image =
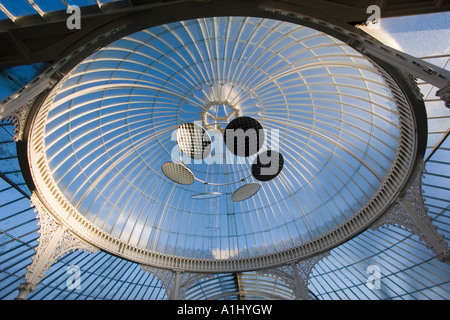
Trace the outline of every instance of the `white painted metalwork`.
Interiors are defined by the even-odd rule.
[[[433,225],[431,218],[427,213],[422,194],[422,179],[424,172],[424,163],[421,163],[418,167],[413,181],[407,191],[405,195],[401,196],[391,210],[384,215],[370,227],[375,230],[384,225],[395,225],[403,227],[419,237],[422,241],[426,243],[427,247],[434,252],[439,260],[448,264],[450,263],[450,251],[443,235],[437,232],[437,227]]]
[[[424,60],[415,57],[368,38],[363,35],[351,31],[344,27],[334,25],[330,22],[308,16],[296,10],[288,4],[273,6],[269,5],[261,5],[261,10],[272,12],[287,16],[293,16],[302,20],[315,23],[343,33],[350,37],[349,43],[360,52],[370,57],[375,57],[390,64],[395,66],[406,73],[410,74],[427,82],[439,88],[435,95],[442,99],[446,107],[450,109],[450,71],[432,64]]]
[[[41,107],[33,122],[28,151],[34,182],[47,207],[69,228],[98,247],[137,262],[163,268],[176,268],[198,272],[220,272],[266,268],[302,259],[329,249],[365,228],[390,207],[411,172],[416,149],[414,116],[407,100],[388,73],[340,41],[312,29],[280,21],[253,18],[225,17],[187,21],[148,29],[115,42],[83,61],[56,86]],[[279,129],[280,147],[286,162],[283,174],[263,186],[257,195],[230,208],[222,200],[231,194],[228,183],[246,178],[247,164],[218,165],[194,164],[188,167],[201,181],[215,176],[217,185],[223,187],[222,196],[207,201],[218,201],[218,208],[228,208],[214,217],[188,200],[192,192],[202,193],[203,183],[188,191],[185,187],[165,183],[165,177],[158,174],[161,164],[168,160],[175,142],[170,135],[182,122],[200,120],[212,94],[205,89],[231,93],[227,83],[236,85],[233,101],[243,114],[258,118],[266,130]],[[209,248],[218,238],[216,232],[221,232],[226,241]],[[126,203],[137,205],[135,194],[144,202],[134,211]],[[193,247],[201,242],[208,247]]]
[[[16,300],[23,300],[30,292],[35,290],[36,287],[44,277],[46,272],[57,259],[70,252],[76,250],[85,250],[91,253],[99,249],[79,238],[69,231],[64,227],[59,225],[45,207],[40,201],[36,194],[32,194],[31,199],[33,205],[34,205],[38,215],[40,229],[39,230],[40,236],[38,240],[39,242],[33,261],[27,268],[27,272],[25,276],[26,282],[19,285],[19,294]]]

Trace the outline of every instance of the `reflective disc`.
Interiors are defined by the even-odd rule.
[[[258,192],[261,186],[257,183],[249,183],[242,186],[233,192],[232,197],[233,202],[238,202],[243,201],[248,199]]]
[[[185,185],[189,185],[193,183],[195,179],[195,178],[193,174],[189,169],[184,166],[183,165],[171,162],[165,162],[161,167],[162,172],[166,175],[166,177],[173,181],[174,182]]]
[[[219,192],[207,192],[205,193],[201,193],[195,194],[191,196],[191,199],[209,199],[218,197],[223,194]]]

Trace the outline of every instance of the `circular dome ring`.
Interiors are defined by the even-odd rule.
[[[40,150],[45,150],[45,124],[51,104],[53,98],[68,77],[58,84],[39,107],[31,125],[30,133],[27,137],[28,156],[30,164],[31,175],[36,186],[36,190],[32,200],[38,210],[50,210],[55,217],[65,226],[75,234],[82,235],[87,241],[91,241],[104,250],[144,264],[165,268],[180,268],[186,271],[200,272],[204,271],[213,272],[231,272],[264,268],[283,264],[287,261],[299,260],[311,256],[310,247],[316,253],[331,248],[337,243],[364,229],[377,218],[385,209],[387,204],[391,203],[395,193],[392,189],[396,191],[406,187],[406,183],[413,171],[412,165],[418,157],[418,153],[423,152],[422,148],[417,147],[417,138],[414,129],[419,125],[415,122],[421,117],[414,117],[415,110],[422,108],[413,98],[409,99],[414,88],[395,70],[387,66],[385,71],[378,65],[383,65],[381,61],[371,62],[380,71],[380,75],[388,82],[393,91],[401,93],[395,96],[396,103],[402,110],[403,121],[398,124],[402,135],[414,138],[400,141],[398,153],[402,155],[402,161],[395,159],[392,165],[393,169],[385,177],[386,182],[381,185],[375,197],[368,202],[366,206],[355,214],[350,221],[344,223],[319,239],[313,239],[304,244],[300,244],[282,251],[269,252],[257,257],[243,255],[232,259],[221,260],[213,258],[209,259],[198,259],[192,256],[179,257],[138,247],[134,244],[125,242],[113,236],[100,228],[92,228],[93,224],[75,208],[62,192],[52,177],[52,171],[46,162],[42,162],[42,156]],[[317,24],[317,28],[321,30],[329,29],[329,33],[335,35],[340,33],[339,29],[333,29],[333,24]],[[344,40],[352,36],[344,29],[339,37]],[[307,26],[313,26],[316,20],[310,19]],[[76,57],[72,56],[71,65],[77,64]],[[290,17],[289,20],[297,20],[301,25],[302,19]],[[70,210],[70,224],[66,219]],[[45,205],[40,204],[41,198]],[[283,20],[283,14],[279,18]],[[413,109],[412,103],[416,104]]]

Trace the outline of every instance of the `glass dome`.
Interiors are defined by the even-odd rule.
[[[316,30],[284,21],[244,17],[217,17],[176,22],[150,28],[119,39],[94,53],[80,63],[68,74],[51,101],[45,128],[45,153],[53,179],[70,204],[93,224],[114,237],[134,246],[174,256],[207,259],[223,259],[253,257],[289,249],[327,234],[355,215],[374,197],[391,169],[399,143],[399,118],[396,104],[388,85],[373,63],[343,42]],[[284,168],[274,180],[260,182],[251,175],[251,164],[256,157],[232,157],[220,141],[220,133],[231,120],[242,116],[253,117],[263,126],[266,138],[263,149],[277,149],[284,157]],[[181,158],[176,139],[177,128],[184,123],[197,123],[210,132],[215,144],[211,155],[204,159]],[[189,185],[177,184],[166,177],[160,168],[165,162],[181,160],[194,175],[195,181]],[[248,183],[260,183],[260,189],[245,201],[233,202],[232,195],[237,189]]]

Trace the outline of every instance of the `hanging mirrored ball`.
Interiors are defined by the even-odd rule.
[[[205,158],[209,156],[212,147],[212,143],[211,138],[206,130],[202,127],[194,123],[183,123],[178,127],[176,136],[177,142],[182,152],[189,157],[195,160],[200,160]]]

